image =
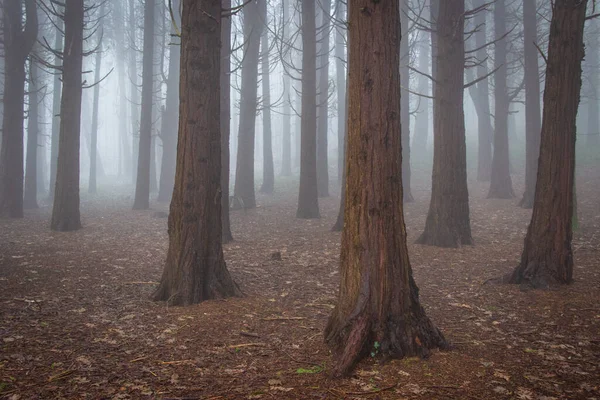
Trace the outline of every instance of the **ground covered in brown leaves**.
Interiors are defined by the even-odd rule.
[[[73,233],[56,233],[48,230],[49,207],[28,213],[23,221],[0,221],[0,398],[14,399],[314,399],[600,399],[600,183],[598,171],[583,170],[578,183],[581,228],[574,236],[576,282],[568,287],[545,292],[512,286],[482,285],[485,280],[510,272],[518,263],[530,211],[516,207],[517,200],[486,200],[487,185],[471,185],[472,232],[477,245],[458,249],[444,249],[408,244],[414,272],[425,310],[455,346],[451,352],[435,352],[429,360],[407,359],[380,364],[376,358],[363,361],[350,379],[329,380],[330,355],[323,343],[322,331],[333,306],[339,278],[338,267],[340,235],[329,230],[337,214],[338,198],[321,199],[322,219],[308,221],[295,219],[295,194],[259,196],[259,209],[231,213],[236,241],[224,247],[229,268],[246,297],[209,302],[186,308],[175,308],[149,300],[161,274],[167,248],[166,220],[155,213],[167,207],[155,204],[153,211],[131,212],[131,199],[112,189],[111,195],[83,199],[82,210],[84,229]],[[416,202],[405,206],[410,243],[423,229],[429,199],[425,183],[412,189]],[[519,180],[514,187],[519,194],[523,185]],[[294,188],[294,182],[282,182],[285,187]]]

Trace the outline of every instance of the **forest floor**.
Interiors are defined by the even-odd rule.
[[[517,200],[486,200],[487,185],[472,183],[470,190],[473,235],[477,245],[451,250],[412,244],[423,228],[428,205],[428,180],[412,188],[416,201],[405,206],[412,266],[425,310],[453,344],[453,351],[435,352],[428,360],[409,358],[381,364],[371,357],[360,364],[350,379],[329,380],[330,353],[323,342],[322,332],[335,301],[339,278],[338,267],[340,234],[329,232],[338,210],[338,197],[320,199],[323,219],[302,221],[295,218],[296,194],[293,181],[280,183],[290,188],[290,194],[259,195],[257,209],[231,213],[235,241],[224,246],[229,269],[246,297],[208,302],[182,309],[149,300],[160,278],[167,249],[167,218],[159,218],[155,211],[167,211],[166,205],[153,204],[153,211],[130,211],[132,198],[113,190],[112,194],[94,197],[84,195],[82,202],[83,229],[73,233],[58,233],[48,230],[49,206],[27,212],[25,220],[0,222],[0,398],[13,399],[493,399],[600,399],[600,170],[582,170],[578,181],[580,228],[574,235],[575,283],[552,291],[536,291],[511,285],[482,285],[486,280],[510,272],[518,263],[531,210],[517,208]],[[522,180],[516,180],[515,191],[521,194]]]

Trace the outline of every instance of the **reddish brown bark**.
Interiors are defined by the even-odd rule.
[[[169,247],[163,276],[154,298],[176,305],[189,305],[209,299],[239,295],[240,291],[227,270],[221,244],[221,184],[220,77],[221,53],[220,45],[221,33],[221,0],[183,0],[182,25],[180,119],[175,186],[171,203],[168,223],[169,229]]]
[[[572,281],[573,269],[572,233],[573,197],[575,162],[576,116],[580,98],[581,78],[581,63],[584,55],[583,34],[587,1],[573,0],[555,0],[550,30],[542,125],[540,154],[532,218],[526,235],[524,248],[519,266],[515,269],[509,279],[510,283],[528,284],[536,288],[546,288],[560,284],[567,284]]]
[[[341,281],[338,301],[325,329],[325,340],[334,352],[333,376],[344,376],[351,372],[356,363],[373,349],[384,358],[398,358],[410,356],[426,356],[432,348],[448,346],[443,336],[427,317],[418,300],[418,290],[412,277],[408,254],[402,202],[400,117],[400,86],[399,66],[400,25],[399,2],[373,2],[369,0],[357,0],[349,3],[349,111],[347,159],[347,188],[345,208],[345,224],[342,235],[341,266]]]

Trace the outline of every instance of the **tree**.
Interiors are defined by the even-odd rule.
[[[258,0],[246,4],[243,9],[244,17],[243,27],[244,33],[244,56],[241,68],[242,77],[240,99],[240,114],[238,138],[238,145],[234,191],[235,196],[242,199],[245,208],[256,208],[254,181],[255,128],[257,105],[258,66],[259,60],[260,40],[264,24],[260,17],[260,11],[261,3],[267,0]]]
[[[129,13],[128,20],[130,28],[129,37],[129,77],[131,84],[131,110],[130,114],[131,124],[131,134],[133,137],[133,153],[131,158],[132,162],[132,181],[135,185],[137,176],[137,160],[139,148],[139,138],[136,132],[139,132],[139,122],[140,116],[139,112],[138,91],[138,77],[137,48],[137,30],[138,26],[137,21],[137,15],[135,6],[135,0],[129,0]]]
[[[37,197],[37,178],[38,167],[37,164],[38,159],[39,125],[39,89],[40,91],[38,66],[32,53],[29,59],[29,74],[28,97],[29,102],[28,117],[27,140],[25,177],[24,194],[23,205],[25,209],[33,209],[38,208]]]
[[[318,85],[317,126],[317,187],[319,197],[329,197],[329,191],[328,150],[328,122],[329,90],[329,43],[331,19],[331,0],[320,0],[320,5],[319,10],[321,26],[319,28],[320,33],[318,61]]]
[[[536,0],[523,2],[524,38],[525,77],[526,147],[526,159],[525,188],[523,196],[519,204],[524,208],[532,208],[534,199],[538,158],[539,154],[541,122],[540,101],[540,91],[538,57],[538,53],[535,47],[537,42],[537,17]]]
[[[283,106],[282,125],[282,165],[281,176],[291,176],[292,174],[291,144],[292,140],[291,133],[291,108],[290,104],[291,100],[291,88],[290,77],[288,73],[284,71],[283,80]],[[290,4],[290,0],[282,0],[283,16],[282,31],[282,35],[284,43],[288,43],[290,39],[290,30],[287,26],[289,17]],[[290,50],[289,46],[285,46],[285,52],[289,52]]]
[[[415,126],[413,138],[413,143],[410,151],[421,158],[427,154],[427,145],[429,133],[429,109],[430,107],[428,98],[419,98],[419,107],[415,122]],[[418,45],[418,68],[420,72],[429,73],[429,48],[428,50],[429,35],[423,33]],[[418,79],[418,92],[426,95],[429,91],[429,79],[424,75],[420,75]]]
[[[435,79],[434,90],[434,156],[432,182],[432,191],[429,210],[424,231],[418,239],[416,243],[445,247],[454,247],[473,244],[471,235],[467,181],[465,132],[463,103],[464,89],[463,79],[464,71],[464,0],[446,0],[437,2],[439,9],[439,15],[435,21],[436,27],[433,75]]]
[[[60,131],[55,194],[51,222],[51,229],[57,231],[72,231],[81,228],[79,188],[80,171],[79,167],[82,90],[83,41],[84,21],[84,0],[65,0],[64,19],[65,29],[64,48],[69,50],[63,52],[61,109],[60,116]]]
[[[55,73],[53,79],[52,104],[52,120],[51,143],[50,170],[50,180],[48,196],[51,201],[54,195],[56,183],[56,172],[57,168],[59,144],[60,130],[60,114],[62,85],[60,73]],[[63,36],[62,31],[64,28],[64,22],[62,18],[58,18],[56,23],[55,32],[54,48],[55,52],[54,57],[54,65],[59,68],[62,66],[62,60],[59,53],[63,51]],[[60,10],[60,6],[56,4],[57,10]]]
[[[338,151],[338,181],[342,183],[345,167],[344,158],[346,114],[346,76],[345,59],[346,61],[345,50],[346,46],[344,33],[347,27],[341,25],[340,21],[345,21],[346,15],[346,9],[345,2],[341,0],[336,0],[336,12],[335,17],[337,21],[335,28],[335,50],[336,72],[337,105],[338,113],[337,117]]]
[[[23,138],[24,110],[25,62],[36,40],[38,31],[38,20],[35,0],[25,0],[25,12],[26,22],[24,28],[22,27],[23,1],[19,0],[4,1],[3,19],[4,43],[4,105],[2,127],[2,142],[0,153],[0,217],[23,218],[23,194],[24,162],[23,158],[24,148]]]
[[[338,301],[325,329],[326,342],[334,351],[333,375],[338,376],[348,375],[357,361],[378,345],[377,350],[384,358],[398,358],[414,356],[426,356],[431,348],[447,348],[447,343],[443,335],[430,321],[419,302],[418,289],[413,279],[408,254],[402,202],[401,157],[401,127],[399,59],[400,35],[399,2],[374,2],[367,0],[357,0],[349,3],[349,107],[347,175],[347,189],[345,211],[345,224],[342,235],[341,262],[341,281]]]
[[[401,85],[404,89],[401,97],[402,127],[402,167],[403,199],[404,202],[413,202],[414,200],[411,191],[410,147],[410,96],[408,90],[410,83],[409,67],[410,59],[410,51],[408,29],[409,29],[408,6],[408,0],[402,0],[401,3],[400,19],[402,32],[400,47],[401,57],[400,61],[401,75]]]
[[[270,52],[269,41],[269,30],[263,28],[261,40],[262,51],[261,58],[262,92],[263,139],[263,182],[260,191],[266,194],[272,194],[274,190],[274,171],[272,141],[271,108],[270,85],[270,61],[269,56]],[[262,1],[260,5],[260,13],[261,23],[268,24],[267,13],[267,5],[266,1]]]
[[[581,63],[584,56],[583,35],[587,0],[555,0],[552,14],[547,61],[540,152],[532,217],[528,228],[520,263],[509,278],[509,283],[527,284],[537,288],[547,288],[554,285],[571,283],[573,274],[572,225],[575,160],[576,118],[580,98],[581,80]]]
[[[152,117],[153,75],[154,67],[153,63],[154,53],[154,28],[155,0],[145,0],[144,7],[144,35],[142,77],[142,100],[140,120],[140,127],[138,159],[135,197],[133,207],[134,210],[144,210],[149,208],[150,184],[150,171],[152,136]]]
[[[100,83],[102,60],[102,43],[103,29],[104,9],[105,3],[101,3],[100,10],[97,34],[98,36],[98,43],[95,58],[95,85],[93,89],[93,98],[92,121],[91,129],[90,133],[91,137],[90,144],[90,171],[88,192],[92,194],[97,193],[97,164],[98,148],[97,144],[98,136],[98,119],[99,109]]]
[[[227,243],[233,240],[230,222],[229,203],[230,165],[230,144],[231,122],[231,102],[230,73],[231,51],[231,17],[223,17],[221,21],[221,64],[220,68],[221,102],[220,120],[221,138],[221,184],[222,242]],[[231,8],[231,0],[224,0],[222,5],[226,9]]]
[[[221,195],[220,191],[221,173],[220,92],[221,38],[221,0],[183,0],[182,25],[180,116],[178,148],[175,183],[168,221],[169,229],[169,246],[165,267],[160,284],[154,296],[155,300],[166,301],[175,305],[189,305],[209,299],[240,295],[240,291],[227,270],[221,244]]]
[[[508,121],[510,101],[507,85],[507,49],[506,26],[506,7],[505,0],[496,0],[494,3],[494,22],[496,39],[494,49],[495,62],[497,66],[497,70],[494,75],[495,80],[494,85],[494,101],[495,105],[494,118],[494,128],[493,151],[492,166],[490,184],[490,189],[488,194],[488,198],[510,199],[514,197],[510,172],[508,129]]]
[[[317,125],[316,118],[317,114],[316,69],[316,33],[315,0],[301,1],[302,23],[301,27],[302,37],[302,77],[301,81],[302,91],[301,150],[300,181],[298,207],[296,217],[305,219],[320,218],[318,199],[317,170]]]

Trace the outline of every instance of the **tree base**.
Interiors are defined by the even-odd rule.
[[[296,218],[303,219],[317,219],[321,218],[318,208],[317,210],[312,210],[298,209],[297,211]]]
[[[562,277],[557,276],[553,271],[560,269],[556,268],[552,268],[544,263],[536,262],[528,262],[527,264],[521,263],[506,279],[507,283],[526,285],[535,289],[548,290],[572,283],[572,268],[567,268],[567,273]],[[561,269],[565,269],[561,265]]]
[[[73,220],[56,221],[52,221],[51,226],[51,230],[61,232],[67,232],[74,231],[78,230],[82,228],[81,222],[77,220],[71,219]]]
[[[527,190],[523,195],[522,199],[518,202],[519,207],[526,209],[531,209],[533,208],[534,200],[534,193],[529,193]]]
[[[414,202],[414,198],[411,193],[410,191],[405,191],[403,195],[403,202],[406,203],[412,203]]]
[[[437,228],[435,229],[426,227],[425,230],[415,242],[417,244],[427,245],[445,248],[458,248],[464,245],[473,245],[473,240],[470,234],[462,234],[453,229],[447,228]]]

